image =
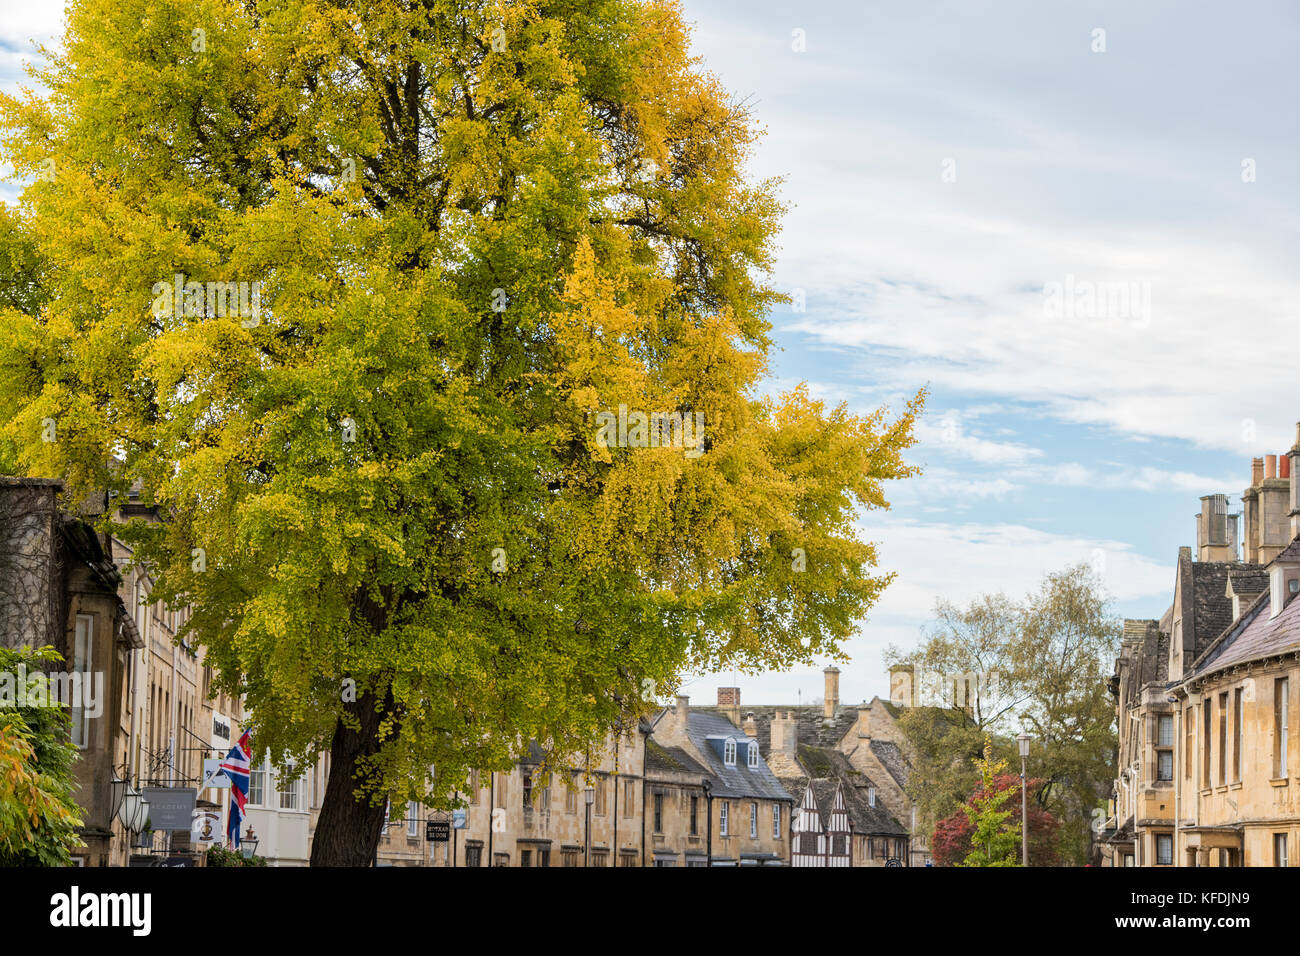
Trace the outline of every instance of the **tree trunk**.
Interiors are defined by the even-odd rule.
[[[372,866],[383,829],[385,810],[384,802],[371,807],[368,793],[359,800],[354,793],[364,780],[356,776],[362,758],[372,755],[379,749],[377,741],[378,728],[385,711],[391,708],[391,696],[383,709],[377,709],[374,693],[365,693],[354,703],[346,703],[344,708],[360,721],[360,731],[349,730],[340,719],[336,727],[330,750],[330,765],[325,794],[312,845],[310,866]]]

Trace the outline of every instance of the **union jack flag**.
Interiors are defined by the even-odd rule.
[[[249,730],[245,730],[243,734],[222,763],[221,770],[231,781],[231,802],[229,813],[227,833],[231,846],[237,850],[240,843],[240,832],[249,790],[251,738]]]

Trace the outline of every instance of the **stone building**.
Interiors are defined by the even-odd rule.
[[[423,865],[484,867],[489,866],[519,867],[644,866],[643,813],[645,802],[644,764],[650,725],[644,721],[613,736],[587,767],[551,767],[547,777],[547,754],[534,743],[510,772],[472,773],[465,792],[465,827],[452,830],[452,842],[418,848],[415,844],[424,842],[423,825],[406,822],[411,815],[424,822],[434,815],[416,804],[404,811],[402,827],[386,829],[379,848],[380,865],[414,865],[418,851]]]
[[[883,848],[898,849],[897,845],[883,842],[900,838],[894,827],[900,828],[905,839],[903,863],[922,867],[930,857],[928,832],[906,792],[909,765],[906,756],[906,743],[897,721],[906,703],[876,699],[855,707],[840,704],[838,667],[824,669],[825,695],[821,703],[809,705],[740,707],[740,688],[718,688],[718,707],[705,708],[726,716],[759,741],[761,753],[781,779],[791,782],[810,775],[797,758],[801,747],[842,753],[857,782],[876,800],[876,805],[894,824],[872,834],[858,832],[865,851],[873,851],[871,857],[854,855],[854,865],[884,864]],[[867,829],[881,824],[881,818],[873,812],[861,820]],[[792,798],[802,802],[806,793],[797,783]]]
[[[0,478],[0,643],[7,648],[52,646],[64,659],[63,674],[75,675],[83,690],[71,707],[71,741],[81,753],[73,768],[77,801],[85,821],[79,832],[85,845],[73,857],[82,865],[123,865],[129,853],[121,824],[116,820],[113,769],[126,758],[130,726],[128,692],[134,659],[143,642],[118,591],[122,579],[113,561],[112,541],[97,532],[89,521],[98,515],[93,503],[74,514],[64,509],[62,483],[53,480]]]
[[[1292,600],[1300,588],[1300,439],[1285,457],[1270,456],[1252,461],[1251,486],[1243,493],[1245,562],[1236,558],[1235,515],[1227,514],[1225,495],[1207,496],[1197,517],[1197,549],[1180,548],[1172,607],[1157,621],[1128,621],[1112,684],[1119,723],[1118,772],[1112,800],[1113,812],[1098,840],[1104,866],[1291,866],[1300,834],[1300,771],[1292,743],[1300,729],[1300,605]]]
[[[687,696],[677,696],[675,708],[662,710],[653,721],[654,739],[660,746],[682,752],[707,773],[704,801],[704,849],[710,866],[788,865],[790,857],[789,837],[793,797],[784,789],[764,760],[751,722],[743,729],[726,715],[691,707]],[[671,865],[660,856],[655,861],[661,865]],[[688,807],[679,803],[679,813]]]

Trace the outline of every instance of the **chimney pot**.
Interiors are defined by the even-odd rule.
[[[1265,479],[1271,479],[1277,477],[1277,456],[1273,454],[1265,455]]]
[[[824,716],[828,720],[833,718],[839,703],[839,669],[832,666],[824,669],[825,679]]]
[[[1278,477],[1285,479],[1290,479],[1290,458],[1288,454],[1283,454],[1278,457],[1278,464],[1279,472]]]
[[[1257,457],[1252,459],[1251,486],[1254,487],[1258,486],[1262,481],[1264,472],[1264,463],[1262,458]]]

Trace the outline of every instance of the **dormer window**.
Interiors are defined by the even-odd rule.
[[[759,760],[758,746],[756,741],[751,741],[747,743],[747,763],[750,768],[758,768]]]
[[[733,767],[736,765],[737,745],[735,739],[727,739],[724,744],[724,762],[726,766]]]

